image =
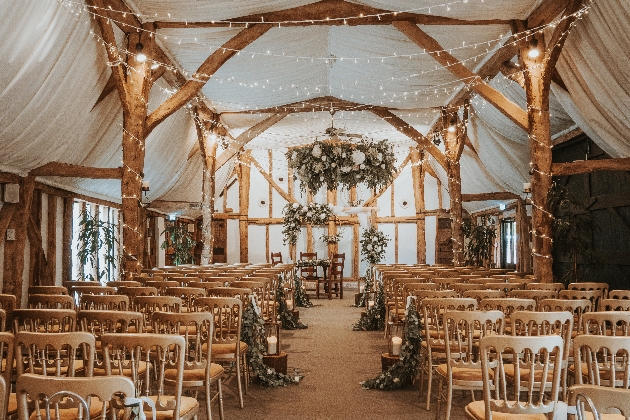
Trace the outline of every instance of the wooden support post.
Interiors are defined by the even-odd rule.
[[[239,165],[239,211],[240,215],[239,220],[240,244],[240,262],[248,262],[248,227],[249,205],[250,179],[250,165],[240,162]],[[249,155],[249,150],[243,153]]]
[[[424,180],[425,172],[423,167],[425,162],[420,152],[417,148],[411,148],[410,152],[412,168],[412,177],[416,216],[416,222],[417,242],[416,246],[417,254],[417,263],[422,264],[426,263],[426,249],[425,226],[424,209],[425,211],[424,192]]]
[[[73,226],[73,214],[74,198],[68,197],[64,199],[63,221],[62,242],[62,282],[71,280],[72,274],[72,248]]]
[[[337,190],[332,191],[327,191],[327,203],[332,206],[337,206]],[[338,231],[334,219],[333,220],[329,220],[328,225],[328,235],[337,235]],[[333,254],[338,253],[338,243],[328,243],[328,254],[330,258]]]
[[[20,180],[20,199],[15,212],[7,228],[15,230],[15,241],[5,241],[4,270],[3,278],[4,278],[3,292],[7,294],[12,294],[16,296],[17,305],[21,306],[26,243],[29,217],[31,213],[31,207],[34,190],[34,177],[28,176]]]
[[[360,231],[358,221],[355,220],[352,225],[353,237],[353,249],[352,272],[353,276],[357,278],[361,278],[360,267]],[[350,190],[350,202],[357,202],[357,194],[356,187],[352,187]]]
[[[518,240],[517,243],[517,271],[527,273],[531,272],[531,252],[529,244],[530,242],[530,229],[527,217],[527,212],[524,200],[518,199],[516,206],[516,228]]]
[[[313,233],[313,228],[311,224],[307,222],[306,227],[306,252],[310,253],[314,252]],[[309,189],[307,192],[307,204],[313,202],[313,194]]]
[[[47,250],[46,255],[48,274],[45,279],[45,285],[55,285],[57,252],[57,228],[56,230],[57,222],[57,196],[49,194],[48,197],[48,206],[47,210],[48,214],[47,219],[47,242],[46,247]]]

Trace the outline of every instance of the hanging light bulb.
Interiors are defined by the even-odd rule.
[[[159,68],[160,64],[157,62],[153,62],[152,66],[151,64],[151,69],[154,70],[158,68]]]
[[[137,54],[136,55],[136,61],[140,62],[138,63],[144,63],[147,59],[147,55],[142,52],[143,50],[143,44],[139,42],[136,45]]]
[[[451,118],[449,122],[449,127],[448,125],[447,131],[450,133],[454,133],[456,130],[456,122],[455,118]]]
[[[538,47],[538,40],[535,38],[531,38],[529,44],[530,44],[530,48],[528,52],[528,57],[532,59],[539,57],[540,53],[540,51]]]

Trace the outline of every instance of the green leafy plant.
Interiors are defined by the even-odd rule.
[[[162,234],[165,235],[165,239],[161,245],[162,250],[163,249],[173,248],[173,252],[172,256],[174,265],[184,264],[190,262],[194,262],[193,255],[193,249],[197,243],[184,225],[174,225],[166,227]]]
[[[387,235],[373,227],[371,227],[363,232],[360,242],[362,259],[370,264],[377,264],[385,257],[385,249],[390,239]]]
[[[304,206],[298,203],[288,203],[283,209],[283,240],[285,244],[291,244],[296,245],[298,237],[300,233],[302,224],[321,225],[327,224],[330,218],[335,216],[329,204],[320,204],[312,202]]]
[[[462,230],[465,240],[465,248],[464,257],[467,265],[483,266],[491,261],[493,243],[496,237],[496,232],[493,219],[482,217],[481,224],[474,224],[469,218],[462,223]]]
[[[115,250],[118,244],[117,229],[117,224],[112,222],[101,220],[98,214],[91,215],[85,208],[80,215],[78,238],[78,255],[79,261],[84,268],[80,271],[83,280],[94,281],[101,281],[105,279],[112,280],[112,273],[117,265],[117,260],[115,256]],[[106,250],[102,255],[105,263],[105,267],[99,266],[99,251]],[[96,278],[91,270],[86,269],[90,266],[95,268]]]
[[[567,188],[554,181],[549,193],[548,203],[554,218],[552,226],[553,242],[553,248],[554,254],[562,258],[568,258],[571,262],[571,268],[562,275],[561,281],[567,283],[579,281],[578,262],[582,261],[598,263],[592,258],[593,242],[593,235],[599,228],[592,214],[587,211],[587,205],[570,194]]]

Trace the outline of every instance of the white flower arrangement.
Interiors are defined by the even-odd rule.
[[[325,243],[337,243],[341,240],[342,236],[341,234],[336,234],[338,235],[322,235],[320,238],[321,241]]]
[[[362,237],[360,241],[361,247],[362,260],[366,261],[371,264],[376,264],[380,262],[385,255],[385,250],[390,239],[389,237],[372,226],[371,228],[363,232]]]
[[[385,140],[378,142],[362,140],[357,143],[335,143],[328,141],[317,141],[309,145],[293,149],[286,153],[289,167],[294,170],[294,178],[301,180],[301,190],[317,191],[325,184],[330,191],[341,187],[349,189],[360,183],[365,183],[370,188],[382,188],[391,182],[396,171],[394,154],[391,145]]]
[[[288,203],[283,210],[284,217],[283,226],[283,238],[285,244],[296,244],[301,228],[302,224],[320,225],[328,223],[329,218],[334,216],[331,206],[327,204],[308,203],[305,207],[298,203]]]

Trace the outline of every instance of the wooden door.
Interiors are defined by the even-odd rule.
[[[227,250],[227,221],[224,219],[213,219],[212,222],[213,248],[213,263],[226,263],[227,261],[226,248]]]
[[[436,263],[438,264],[453,265],[452,233],[451,224],[451,218],[438,218],[437,221],[436,244]]]

